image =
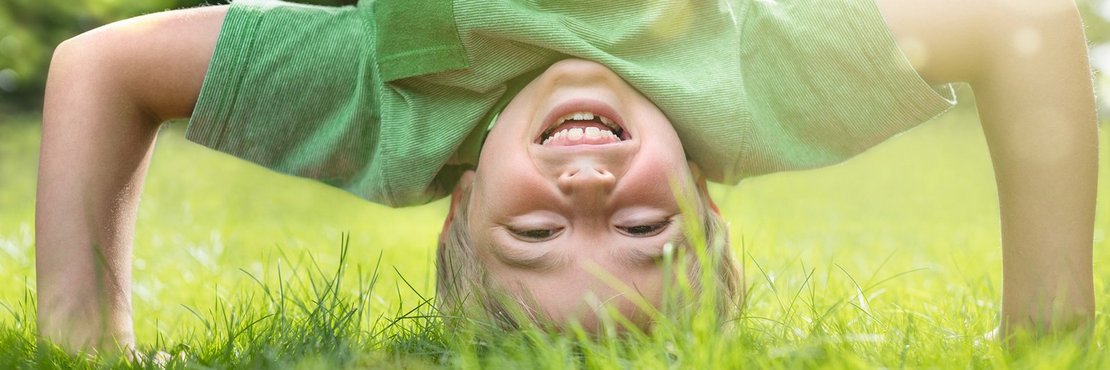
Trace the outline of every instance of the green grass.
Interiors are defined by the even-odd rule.
[[[984,141],[972,112],[961,109],[832,168],[755,178],[735,188],[713,187],[713,192],[731,226],[731,241],[743,259],[748,297],[743,315],[722,329],[710,315],[670,320],[650,335],[589,338],[532,331],[445,330],[432,311],[434,242],[446,208],[445,202],[398,210],[380,207],[310,181],[280,176],[185,142],[179,123],[162,132],[140,209],[134,265],[135,323],[141,350],[185,354],[169,367],[424,368],[661,368],[756,367],[784,368],[935,367],[1102,368],[1110,366],[1108,322],[1102,308],[1088,337],[1047,338],[1008,350],[981,336],[998,323],[1001,258],[993,176]],[[0,123],[0,368],[37,367],[140,367],[115,356],[69,356],[36,342],[34,335],[33,202],[38,133],[36,116],[9,118]],[[1097,300],[1107,303],[1110,272],[1106,267],[1110,171],[1104,154],[1095,250]],[[1103,133],[1103,148],[1110,147],[1110,139]]]

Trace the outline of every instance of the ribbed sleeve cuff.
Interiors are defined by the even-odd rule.
[[[890,95],[890,102],[895,104],[898,109],[893,110],[894,115],[889,118],[889,124],[904,125],[906,121],[918,123],[927,121],[949,109],[956,104],[956,97],[951,84],[931,86],[917,73],[901,49],[873,0],[863,0],[864,6],[860,6],[867,16],[876,22],[866,22],[867,26],[857,29],[863,33],[856,38],[868,41],[860,48],[866,53],[865,58],[878,76],[872,80],[876,91],[887,91]]]
[[[950,85],[930,86],[915,70],[900,48],[873,0],[814,0],[788,4],[784,2],[755,2],[744,31],[743,58],[747,96],[752,103],[753,119],[749,124],[734,172],[741,178],[776,172],[815,168],[842,162],[900,133],[910,129],[946,111],[955,104],[955,95]]]
[[[226,14],[214,52],[199,95],[186,130],[186,139],[219,150],[223,144],[224,133],[239,92],[244,73],[249,64],[247,60],[254,42],[254,31],[257,27],[261,14],[253,9],[250,2],[239,1],[231,5]]]

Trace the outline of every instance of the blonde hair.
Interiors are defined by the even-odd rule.
[[[479,258],[477,248],[470,237],[468,212],[472,191],[469,185],[457,192],[453,220],[441,236],[436,255],[436,306],[449,323],[456,323],[470,319],[489,319],[502,328],[517,328],[520,324],[512,312],[521,312],[522,307],[508,307],[505,302],[514,300],[505,298],[501,289],[492,280]],[[708,282],[714,291],[714,307],[719,317],[726,319],[737,313],[743,295],[742,276],[730,247],[727,234],[727,224],[711,205],[711,201],[704,188],[699,187],[698,224],[698,239],[704,238],[705,254],[694,253],[707,258],[711,269]],[[706,280],[703,276],[703,258],[688,258],[687,274],[690,291],[696,297],[702,295]],[[673,243],[673,251],[691,251],[691,236],[684,233],[682,238]],[[538,319],[534,314],[525,315],[535,323]],[[699,300],[693,299],[683,301],[694,302]]]

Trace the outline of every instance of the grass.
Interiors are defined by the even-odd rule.
[[[376,206],[310,181],[280,176],[183,141],[180,124],[162,132],[139,213],[133,283],[136,329],[142,352],[177,354],[165,366],[191,368],[442,368],[799,368],[921,367],[1100,368],[1110,366],[1108,322],[1102,308],[1090,333],[1029,341],[1009,350],[981,336],[998,323],[1001,259],[993,177],[984,141],[971,111],[958,110],[834,168],[753,178],[737,188],[713,187],[713,192],[731,226],[731,241],[743,259],[748,294],[744,315],[725,326],[708,315],[669,319],[650,335],[601,336],[555,335],[537,331],[445,330],[432,311],[434,242],[447,205],[443,202],[397,210]],[[33,201],[38,134],[35,116],[0,121],[0,368],[76,368],[156,367],[110,356],[71,356],[36,341],[34,334]],[[1097,300],[1107,303],[1110,253],[1107,248],[1109,161],[1104,153],[1095,250]],[[1110,139],[1103,133],[1103,148],[1110,147]]]

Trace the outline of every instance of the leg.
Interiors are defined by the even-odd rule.
[[[194,106],[227,7],[206,7],[147,15],[105,26],[68,40],[57,48],[51,64],[45,100],[36,208],[36,261],[38,292],[38,319],[40,335],[70,350],[127,348],[134,344],[130,297],[131,272],[131,245],[138,199],[160,121],[188,116]]]
[[[1098,163],[1097,117],[1083,28],[1073,0],[940,1],[879,0],[879,6],[917,71],[932,82],[968,81],[976,94],[980,116],[994,164],[1000,205],[1003,252],[1002,335],[1014,327],[1046,329],[1090,320],[1094,315],[1092,249]]]

